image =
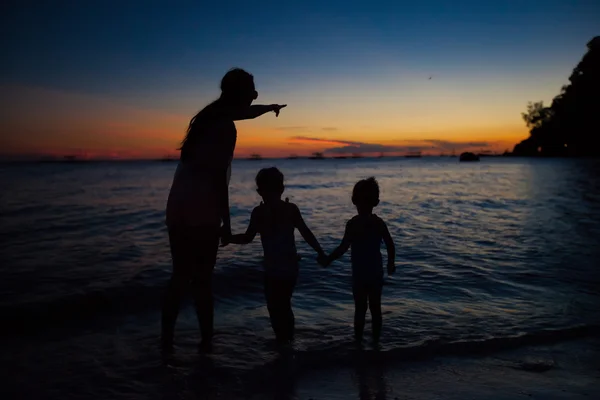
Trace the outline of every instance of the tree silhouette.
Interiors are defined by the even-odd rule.
[[[597,140],[594,135],[600,132],[600,119],[597,114],[600,110],[600,36],[596,36],[587,44],[588,50],[574,70],[569,78],[570,83],[562,87],[561,92],[554,98],[550,107],[544,107],[543,102],[529,103],[527,107],[527,112],[522,114],[523,119],[530,130],[530,137],[515,146],[513,154],[528,156],[536,155],[549,156],[600,156],[600,146],[596,145]]]
[[[522,117],[528,127],[532,129],[541,127],[547,120],[549,120],[552,113],[552,109],[548,107],[544,107],[543,101],[534,103],[530,101],[527,106],[527,113],[522,113]]]

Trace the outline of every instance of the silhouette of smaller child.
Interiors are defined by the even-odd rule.
[[[327,266],[332,262],[340,257],[351,247],[352,279],[354,300],[355,304],[354,327],[356,341],[362,341],[367,308],[371,310],[373,339],[376,343],[380,338],[382,323],[381,300],[383,281],[383,263],[380,250],[381,242],[385,242],[388,257],[387,264],[388,275],[395,273],[395,246],[387,227],[384,221],[373,213],[373,208],[379,204],[379,186],[374,177],[359,181],[353,188],[352,201],[357,208],[358,214],[347,222],[344,236],[340,245],[326,259],[319,259],[323,266]]]
[[[304,239],[317,253],[320,259],[324,259],[325,255],[317,240],[305,223],[298,207],[287,200],[283,201],[281,197],[284,191],[284,175],[276,168],[272,167],[260,170],[256,177],[257,191],[264,201],[252,211],[250,222],[246,233],[231,236],[230,242],[236,244],[246,244],[251,242],[259,232],[264,252],[265,277],[264,288],[271,324],[278,341],[287,342],[293,340],[294,332],[294,316],[291,306],[291,299],[298,275],[298,258],[295,242],[294,232],[297,228]]]

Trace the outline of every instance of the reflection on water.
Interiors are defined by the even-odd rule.
[[[297,371],[297,367],[292,353],[288,351],[283,351],[276,360],[273,366],[273,373],[271,385],[267,384],[273,388],[274,392],[273,398],[275,399],[288,400],[296,399],[295,393],[296,389],[296,382],[298,374]]]
[[[359,398],[361,400],[384,400],[388,399],[388,386],[385,374],[385,368],[380,363],[374,362],[368,363],[370,362],[360,359],[355,361],[355,367]]]

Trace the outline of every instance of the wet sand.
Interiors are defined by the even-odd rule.
[[[600,399],[600,338],[590,338],[548,345],[522,348],[474,357],[441,357],[430,360],[402,362],[383,364],[372,361],[356,362],[354,366],[342,366],[336,369],[316,369],[295,380],[291,387],[286,385],[285,372],[272,380],[278,384],[268,393],[257,394],[251,399],[291,399],[308,400],[363,399],[392,400],[477,399],[509,400],[516,399]]]

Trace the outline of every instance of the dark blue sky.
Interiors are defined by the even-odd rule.
[[[519,73],[521,69],[546,63],[561,63],[561,58],[582,54],[587,39],[600,30],[600,1],[425,1],[415,2],[393,1],[324,1],[264,2],[140,1],[33,1],[21,0],[3,6],[2,83],[17,83],[65,88],[88,92],[153,91],[158,87],[184,88],[191,84],[214,84],[214,78],[233,65],[243,66],[255,72],[264,84],[301,76],[310,81],[346,76],[358,79],[380,69],[400,68],[422,70],[424,74],[456,70],[501,69],[509,73]]]

